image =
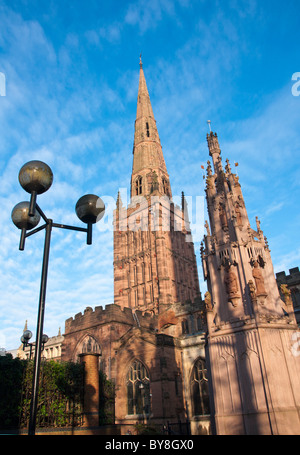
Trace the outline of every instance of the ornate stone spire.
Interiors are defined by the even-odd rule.
[[[296,320],[288,310],[284,311],[285,303],[281,300],[275,278],[270,252],[260,227],[260,221],[256,218],[256,230],[251,228],[238,176],[232,172],[228,159],[223,171],[220,149],[216,133],[210,132],[207,136],[209,152],[214,164],[214,175],[208,165],[206,194],[210,225],[206,224],[206,233],[201,251],[204,275],[208,289],[206,308],[208,333],[207,338],[207,346],[214,394],[215,416],[217,434],[285,434],[288,428],[289,434],[299,434],[299,419],[293,399],[297,387],[288,375],[299,361],[290,354],[292,330],[297,330]],[[285,416],[284,424],[273,405],[280,395],[280,414]],[[280,387],[275,377],[278,365],[282,365]],[[267,383],[268,395],[264,393]],[[267,408],[272,418],[265,413]]]
[[[155,190],[160,194],[166,194],[171,196],[171,192],[168,175],[165,162],[154,116],[147,86],[143,69],[143,65],[140,56],[140,70],[135,127],[133,154],[133,163],[131,183],[131,197],[138,196],[150,196],[153,191],[153,182],[155,179]]]

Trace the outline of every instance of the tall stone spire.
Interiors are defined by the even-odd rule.
[[[260,226],[260,221],[256,219],[256,230],[251,228],[238,176],[231,171],[229,160],[226,160],[225,171],[222,165],[221,153],[216,133],[210,132],[207,136],[209,152],[213,162],[214,172],[208,162],[206,196],[210,222],[201,252],[204,274],[207,284],[206,302],[208,334],[207,345],[210,361],[212,388],[214,392],[215,421],[218,434],[299,434],[300,423],[297,409],[299,405],[300,395],[296,395],[296,381],[290,375],[290,371],[298,371],[294,376],[300,375],[300,360],[291,354],[291,340],[297,327],[296,321],[285,302],[281,300],[276,282],[269,248]],[[276,373],[280,364],[280,382]]]
[[[114,303],[124,308],[128,307],[134,310],[147,311],[160,317],[159,329],[170,327],[181,333],[181,322],[189,310],[200,317],[202,309],[196,259],[187,213],[187,204],[183,195],[181,209],[172,200],[171,189],[154,116],[145,79],[142,62],[140,60],[140,70],[134,140],[133,157],[133,167],[131,181],[131,200],[127,207],[122,204],[118,196],[114,218]],[[180,315],[178,319],[174,315],[177,309]]]
[[[131,182],[131,197],[140,196],[148,197],[155,191],[161,194],[165,194],[171,197],[171,190],[169,182],[169,178],[166,167],[156,123],[154,116],[146,82],[141,59],[140,60],[140,67],[139,84],[137,102],[137,108],[135,126],[133,153],[133,164]]]

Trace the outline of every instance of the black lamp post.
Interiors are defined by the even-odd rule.
[[[41,358],[45,303],[47,279],[51,233],[53,227],[85,232],[87,233],[87,244],[92,244],[92,225],[98,221],[104,216],[105,208],[103,201],[99,197],[90,194],[82,197],[78,200],[75,209],[77,215],[80,220],[87,224],[87,228],[83,228],[54,223],[52,219],[48,219],[36,202],[38,194],[42,194],[49,189],[53,181],[53,175],[49,166],[41,161],[30,161],[23,166],[19,173],[19,181],[22,187],[31,195],[30,202],[22,202],[16,205],[12,211],[11,217],[13,222],[21,231],[21,235],[19,249],[24,250],[26,238],[44,229],[45,229],[45,237],[41,280],[37,324],[32,391],[29,426],[28,435],[35,435],[39,375]],[[34,229],[38,224],[42,216],[45,224]]]

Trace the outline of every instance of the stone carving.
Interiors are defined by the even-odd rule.
[[[207,291],[205,294],[205,298],[204,299],[206,311],[212,311],[213,309],[212,305],[211,296],[210,292]]]
[[[210,236],[211,234],[208,222],[206,219],[205,224],[206,225],[204,225],[206,229],[207,233],[207,236]]]
[[[235,174],[233,174],[234,184],[234,186],[240,186],[239,179],[239,177]]]
[[[220,204],[219,207],[219,214],[222,227],[223,228],[228,228],[228,224],[226,214],[224,208],[222,204]]]
[[[256,291],[255,286],[252,280],[249,280],[248,284],[249,288],[251,301],[254,302],[256,301]]]
[[[212,176],[208,175],[206,179],[207,190],[214,190],[214,180]]]
[[[241,226],[243,224],[241,211],[240,210],[240,205],[237,201],[235,204],[235,211],[236,215],[237,225]]]
[[[255,281],[256,291],[256,295],[259,296],[267,296],[267,293],[265,289],[264,278],[263,278],[261,270],[257,261],[256,262],[255,260],[254,265],[252,272],[253,277]]]
[[[238,281],[237,277],[233,269],[233,265],[228,265],[226,268],[226,273],[224,282],[225,282],[226,289],[229,299],[234,307],[237,306],[237,300],[240,298]]]
[[[284,299],[284,301],[287,306],[292,305],[291,291],[288,289],[288,285],[286,284],[281,284],[280,286],[280,290],[283,295]]]

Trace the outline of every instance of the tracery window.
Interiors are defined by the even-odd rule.
[[[190,386],[192,402],[192,408],[194,416],[199,415],[210,415],[209,398],[209,394],[206,364],[204,360],[198,359],[195,364],[192,373],[191,377]]]
[[[94,338],[90,336],[86,336],[82,343],[81,348],[81,353],[101,353],[101,349],[98,343]]]
[[[130,367],[128,371],[126,380],[127,382],[127,393],[128,415],[145,414],[150,414],[150,382],[147,371],[144,365],[139,361],[135,360]]]

